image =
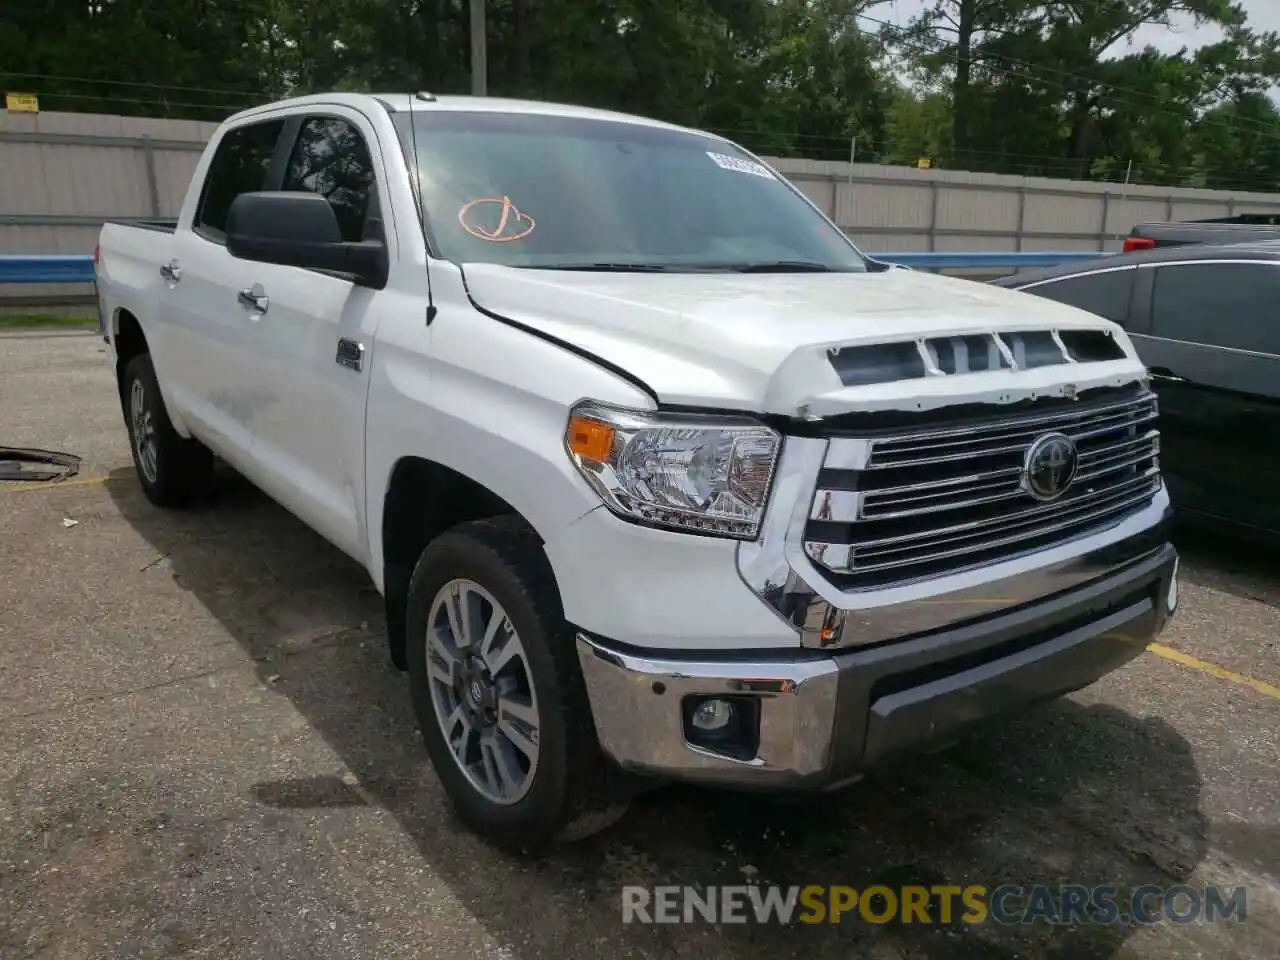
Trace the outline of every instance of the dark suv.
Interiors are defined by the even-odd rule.
[[[993,283],[1075,306],[1123,325],[1150,372],[1160,403],[1161,465],[1175,506],[1184,514],[1231,525],[1237,532],[1280,531],[1280,243],[1274,242],[1228,245],[1178,246],[1010,275]]]

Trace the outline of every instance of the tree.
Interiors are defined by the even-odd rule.
[[[266,80],[253,43],[255,25],[263,19],[264,0],[151,0],[95,0],[51,0],[40,4],[16,4],[5,12],[5,29],[0,32],[0,61],[6,88],[38,93],[49,109],[197,117],[210,120],[260,100]]]
[[[907,27],[875,26],[877,0],[488,0],[489,91],[496,95],[555,100],[624,110],[725,133],[757,152],[843,160],[856,139],[859,159],[911,163],[924,154],[949,167],[1043,175],[1234,185],[1274,190],[1280,119],[1266,93],[1280,76],[1280,38],[1250,29],[1238,0],[935,0]],[[0,63],[8,90],[38,93],[47,108],[220,120],[236,109],[287,95],[326,89],[461,93],[470,91],[468,0],[50,0],[13,5],[0,36]],[[1193,53],[1136,49],[1131,38],[1145,24],[1166,24],[1177,14],[1219,26],[1224,38]]]
[[[1129,171],[1148,182],[1179,183],[1193,176],[1195,159],[1188,134],[1209,114],[1219,123],[1266,125],[1268,120],[1236,113],[1212,114],[1213,107],[1246,91],[1258,92],[1270,86],[1280,74],[1277,37],[1249,30],[1241,5],[1230,0],[1078,0],[1048,3],[1031,0],[937,0],[897,38],[901,45],[911,45],[934,81],[948,82],[953,101],[951,165],[974,169],[1018,169],[1022,172],[1073,177],[1118,177]],[[1151,48],[1117,54],[1144,24],[1168,25],[1176,14],[1223,28],[1225,40],[1195,52],[1161,53]]]

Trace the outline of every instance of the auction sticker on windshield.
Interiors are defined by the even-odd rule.
[[[775,175],[763,164],[718,153],[708,151],[707,155],[719,166],[724,169],[751,174],[772,180],[776,179]]]

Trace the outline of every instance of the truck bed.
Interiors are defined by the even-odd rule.
[[[1227,244],[1280,239],[1280,225],[1275,222],[1279,218],[1266,215],[1243,215],[1239,217],[1199,221],[1142,223],[1133,227],[1126,241],[1125,250],[1197,244]],[[1133,241],[1149,241],[1140,244]]]
[[[104,336],[109,338],[112,332],[109,320],[117,311],[123,310],[135,316],[149,316],[155,313],[155,298],[160,295],[162,280],[160,266],[172,260],[177,241],[175,219],[108,219],[100,230],[96,254],[95,277],[100,325]]]

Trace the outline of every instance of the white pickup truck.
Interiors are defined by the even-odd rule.
[[[1085,686],[1139,654],[1177,606],[1177,556],[1168,536],[1169,502],[1159,474],[1156,402],[1128,337],[1114,323],[1050,301],[962,280],[892,269],[865,256],[796,188],[743,148],[710,134],[614,113],[546,104],[425,95],[312,95],[243,111],[222,124],[199,162],[176,224],[106,224],[96,257],[100,307],[142,489],[159,506],[188,504],[210,492],[216,455],[366,568],[385,599],[391,659],[407,671],[413,704],[434,769],[464,822],[494,843],[532,852],[611,820],[638,784],[677,779],[778,793],[836,788],[889,758],[946,744],[975,722]]]

